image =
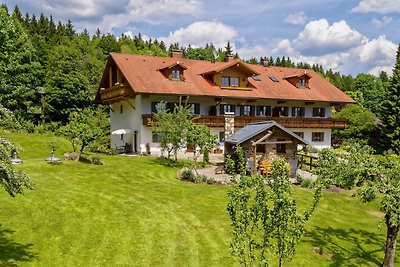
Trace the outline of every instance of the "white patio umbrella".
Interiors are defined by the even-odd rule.
[[[119,135],[123,134],[121,135],[127,134],[131,132],[131,130],[129,129],[118,129],[113,131],[112,130],[111,134],[115,135]],[[122,135],[122,141],[123,145],[125,144],[124,142],[124,138]]]

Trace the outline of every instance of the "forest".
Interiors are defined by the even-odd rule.
[[[99,151],[107,149],[109,132],[107,107],[94,103],[94,97],[109,53],[116,52],[168,57],[172,49],[179,49],[183,51],[186,58],[194,59],[223,61],[226,55],[233,54],[232,47],[228,41],[225,48],[215,48],[212,43],[202,47],[181,46],[178,42],[167,46],[164,42],[153,39],[144,40],[140,33],[132,37],[126,35],[116,36],[111,33],[103,33],[98,28],[92,37],[86,29],[78,33],[70,19],[66,23],[53,21],[52,16],[29,14],[23,15],[16,5],[12,11],[3,4],[0,9],[0,80],[1,126],[15,131],[36,132],[56,131],[70,121],[76,114],[84,109],[90,110],[93,125],[101,129],[102,136],[90,149]],[[259,59],[253,58],[244,61],[257,65],[261,59],[268,59],[270,65],[277,66],[312,69],[355,99],[358,104],[335,108],[334,117],[347,119],[350,125],[346,130],[334,133],[333,145],[337,145],[347,140],[356,140],[361,143],[368,144],[381,151],[396,147],[392,144],[393,136],[388,133],[393,131],[399,119],[398,102],[399,89],[392,85],[398,83],[397,71],[393,77],[382,71],[378,77],[365,73],[361,73],[354,77],[331,70],[324,70],[323,66],[316,64],[311,65],[303,62],[294,62],[288,57],[283,56],[274,58],[267,55]],[[388,120],[392,120],[390,130],[386,128]],[[217,59],[212,53],[217,50]],[[234,58],[241,58],[236,52]]]

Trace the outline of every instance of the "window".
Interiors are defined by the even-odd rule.
[[[269,106],[257,106],[256,113],[257,116],[271,116],[271,107]]]
[[[325,117],[325,108],[313,108],[313,117]]]
[[[221,82],[222,86],[229,86],[230,82],[229,84],[229,77],[222,77]]]
[[[235,113],[235,105],[225,104],[221,104],[220,107],[220,115],[224,115],[227,112],[231,112]]]
[[[315,142],[323,142],[324,140],[324,132],[312,132],[312,141]]]
[[[180,80],[180,70],[176,69],[172,69],[172,78],[170,79],[175,80]]]
[[[265,153],[266,149],[265,148],[265,144],[257,144],[256,147],[256,153]]]
[[[295,132],[293,133],[299,136],[299,137],[304,138],[304,132]]]
[[[162,133],[152,132],[152,142],[155,143],[160,143],[162,138]]]
[[[284,143],[280,144],[278,144],[276,145],[276,149],[277,153],[282,154],[286,153],[286,144]],[[279,139],[276,141],[286,141],[284,140],[279,140]]]
[[[240,114],[238,115],[243,116],[254,116],[254,106],[247,105],[244,105],[240,106]]]
[[[233,77],[231,77],[230,80],[230,86],[237,87],[239,86],[239,78]]]
[[[187,106],[189,106],[189,108],[192,116],[193,115],[199,115],[200,113],[200,104],[196,103],[188,103]]]
[[[282,117],[280,116],[287,117],[289,112],[288,113],[289,109],[288,107],[278,106],[274,108],[276,109],[275,110],[277,114],[276,113],[276,117]]]
[[[301,78],[299,79],[299,83],[298,87],[301,88],[306,88],[307,83],[306,85],[306,79],[305,78]]]
[[[221,85],[223,86],[238,87],[239,85],[239,78],[237,77],[230,77],[222,76],[221,81]]]
[[[225,142],[225,133],[226,132],[223,131],[219,132],[219,142]]]
[[[303,107],[292,107],[292,117],[304,117],[305,115],[305,108]]]

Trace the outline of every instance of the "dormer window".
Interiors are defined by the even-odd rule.
[[[311,76],[305,72],[304,74],[300,74],[300,75],[297,74],[286,76],[283,78],[286,80],[290,83],[298,88],[303,89],[307,89],[309,84],[309,79],[310,81]]]
[[[158,69],[164,76],[166,78],[172,81],[183,81],[185,80],[184,75],[184,71],[188,68],[183,65],[183,64],[178,61],[179,62],[174,63],[171,65]]]
[[[301,88],[306,88],[306,79],[304,78],[300,78],[299,81],[298,87]]]
[[[173,69],[172,71],[172,75],[171,80],[178,81],[180,80],[180,70],[178,69]]]

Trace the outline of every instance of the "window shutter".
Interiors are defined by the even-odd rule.
[[[290,108],[292,109],[291,116],[294,117],[296,116],[295,111],[296,108],[294,107]]]
[[[220,107],[220,115],[224,115],[224,104],[222,104],[218,107]]]
[[[325,117],[325,108],[321,108],[321,117]]]
[[[151,112],[153,113],[157,113],[157,107],[156,109],[157,103],[158,102],[151,102]]]
[[[317,109],[315,108],[313,108],[313,117],[316,117],[317,111]]]
[[[250,116],[255,116],[255,106],[250,106]]]
[[[244,114],[244,107],[242,106],[240,106],[239,112],[241,113],[238,115],[243,116]]]
[[[198,114],[196,115],[200,114],[200,105],[201,104],[197,103],[193,105],[195,105],[195,114]]]
[[[271,108],[272,107],[268,106],[266,108],[266,116],[271,116]]]
[[[235,110],[236,106],[235,105],[231,105],[231,112],[236,113],[236,108]]]

